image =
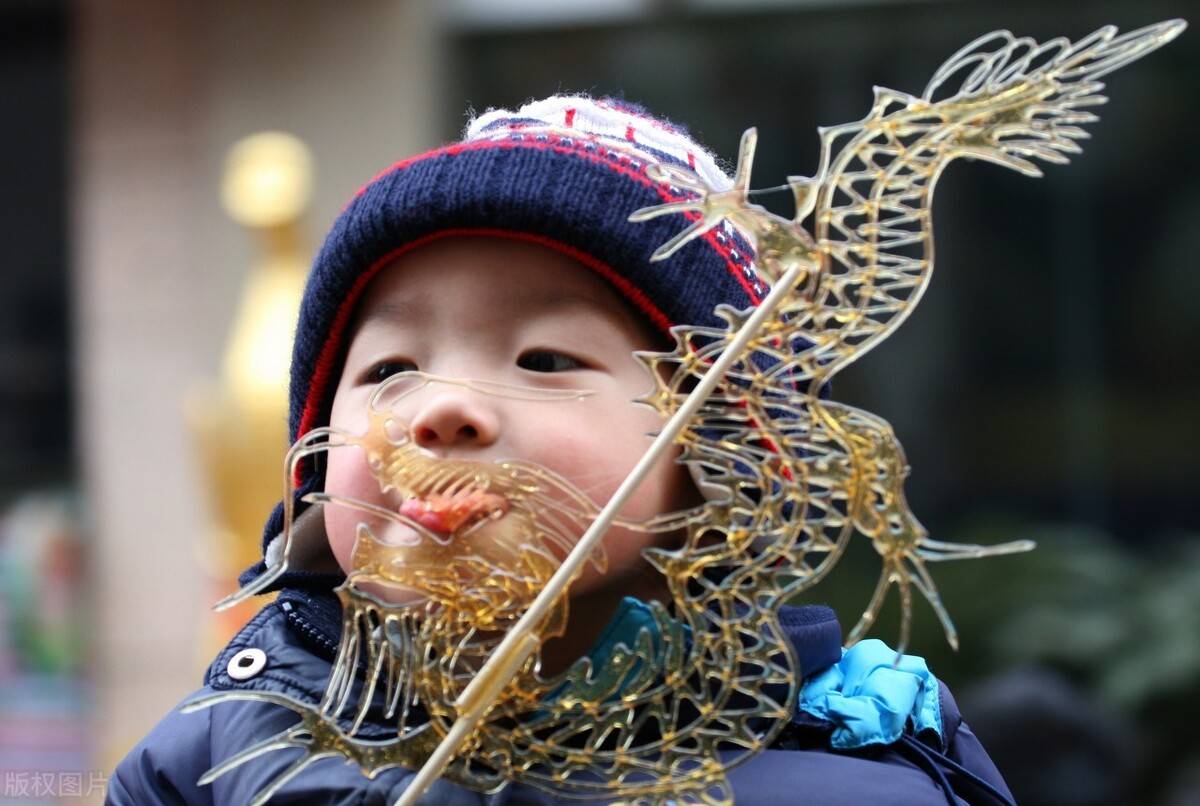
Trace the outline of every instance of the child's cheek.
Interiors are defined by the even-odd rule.
[[[325,489],[326,493],[374,503],[383,503],[378,484],[369,471],[362,450],[356,446],[331,450],[328,455]],[[358,525],[363,519],[362,514],[351,508],[328,503],[324,509],[324,520],[330,546],[342,570],[347,573],[351,570],[351,558]]]
[[[597,506],[605,505],[652,444],[652,439],[645,434],[661,428],[661,420],[655,415],[645,417],[630,407],[625,416],[594,422],[589,430],[590,438],[574,445],[566,460],[574,462],[573,472],[563,474],[583,489]],[[663,514],[661,489],[663,480],[672,474],[675,450],[668,450],[621,511],[625,517],[640,520]]]

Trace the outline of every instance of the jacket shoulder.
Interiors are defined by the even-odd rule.
[[[277,603],[270,603],[257,613],[217,656],[206,673],[204,686],[186,697],[161,720],[118,764],[111,779],[106,802],[116,804],[212,804],[213,796],[210,787],[197,785],[198,779],[215,763],[214,744],[225,745],[229,728],[239,725],[246,727],[246,717],[263,709],[265,704],[246,701],[226,703],[189,712],[183,710],[188,703],[235,688],[270,691],[309,701],[313,700],[323,678],[317,677],[311,686],[298,671],[315,671],[319,660],[291,641],[285,622],[285,613]],[[239,682],[229,675],[238,653],[255,648],[274,661],[275,665]]]
[[[894,742],[839,749],[830,742],[834,724],[801,713],[773,745],[728,773],[739,802],[759,803],[792,802],[802,792],[804,802],[820,803],[824,806],[853,806],[864,803],[941,804],[1012,804],[1011,796],[1001,776],[978,740],[966,725],[948,688],[938,680],[936,696],[941,720],[940,734],[928,729],[918,737],[911,729]]]
[[[979,740],[964,720],[948,687],[939,681],[939,694],[945,726],[944,755],[961,768],[959,776],[965,786],[973,789],[992,790],[1012,802],[1012,795],[1001,773]]]
[[[205,686],[192,694],[163,719],[118,766],[111,780],[109,804],[204,804],[246,803],[278,781],[289,780],[271,799],[271,803],[388,804],[395,801],[413,773],[400,769],[385,770],[373,780],[364,778],[357,768],[339,758],[319,758],[294,778],[292,767],[304,742],[292,735],[301,718],[289,705],[310,708],[319,702],[330,671],[329,661],[313,653],[288,622],[286,603],[275,602],[264,607],[219,654],[206,672]],[[480,797],[442,782],[458,799],[439,796],[438,803],[477,805]],[[250,763],[240,763],[239,756],[264,743],[275,745],[272,751],[254,755]],[[209,784],[199,785],[199,780],[209,769],[225,764],[229,768]],[[206,700],[205,706],[184,712],[189,703]],[[253,663],[241,663],[248,656]]]
[[[196,713],[182,713],[182,702],[157,724],[125,757],[117,766],[110,780],[106,801],[110,804],[212,804],[211,793],[197,785],[198,778],[211,766],[211,714],[207,711]],[[200,689],[193,696],[211,693],[211,689]]]

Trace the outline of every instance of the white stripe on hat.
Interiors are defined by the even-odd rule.
[[[562,135],[582,135],[594,137],[613,149],[620,150],[651,164],[663,161],[656,152],[668,155],[683,165],[690,167],[711,187],[721,192],[732,187],[732,180],[718,165],[716,157],[704,147],[668,123],[587,96],[557,95],[523,105],[517,110],[491,109],[470,121],[463,136],[464,141],[505,138],[514,128],[524,132],[550,131]],[[515,124],[511,129],[503,124],[506,119],[513,119]]]

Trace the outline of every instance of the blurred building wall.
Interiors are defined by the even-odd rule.
[[[307,141],[317,161],[316,195],[308,228],[316,239],[359,184],[395,159],[435,145],[440,117],[439,25],[430,4],[372,0],[346,5],[316,2],[192,3],[137,0],[116,4],[87,0],[75,5],[73,262],[79,449],[95,547],[93,559],[97,766],[108,769],[177,702],[199,685],[208,660],[199,650],[208,596],[197,560],[209,517],[181,404],[189,385],[216,376],[226,333],[254,245],[220,210],[218,190],[224,152],[236,139],[259,129],[284,129]]]

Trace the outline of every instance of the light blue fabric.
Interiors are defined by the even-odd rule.
[[[625,596],[622,600],[617,610],[607,626],[587,655],[595,668],[602,668],[609,664],[618,644],[623,644],[629,648],[637,647],[637,635],[643,630],[648,631],[657,661],[662,649],[662,635],[649,605],[634,597]]]
[[[630,687],[644,686],[648,678],[660,674],[669,654],[663,633],[652,606],[636,598],[625,596],[610,621],[591,649],[569,669],[563,682],[545,695],[543,702],[565,697],[583,700],[607,700],[619,696]],[[679,650],[688,633],[681,624],[672,634]]]
[[[841,660],[803,685],[799,698],[799,708],[806,713],[834,724],[830,745],[838,749],[853,749],[871,745],[893,744],[910,726],[914,734],[933,729],[942,738],[943,727],[938,684],[923,658],[908,655],[900,656],[882,641],[871,639],[862,641],[844,652]]]

